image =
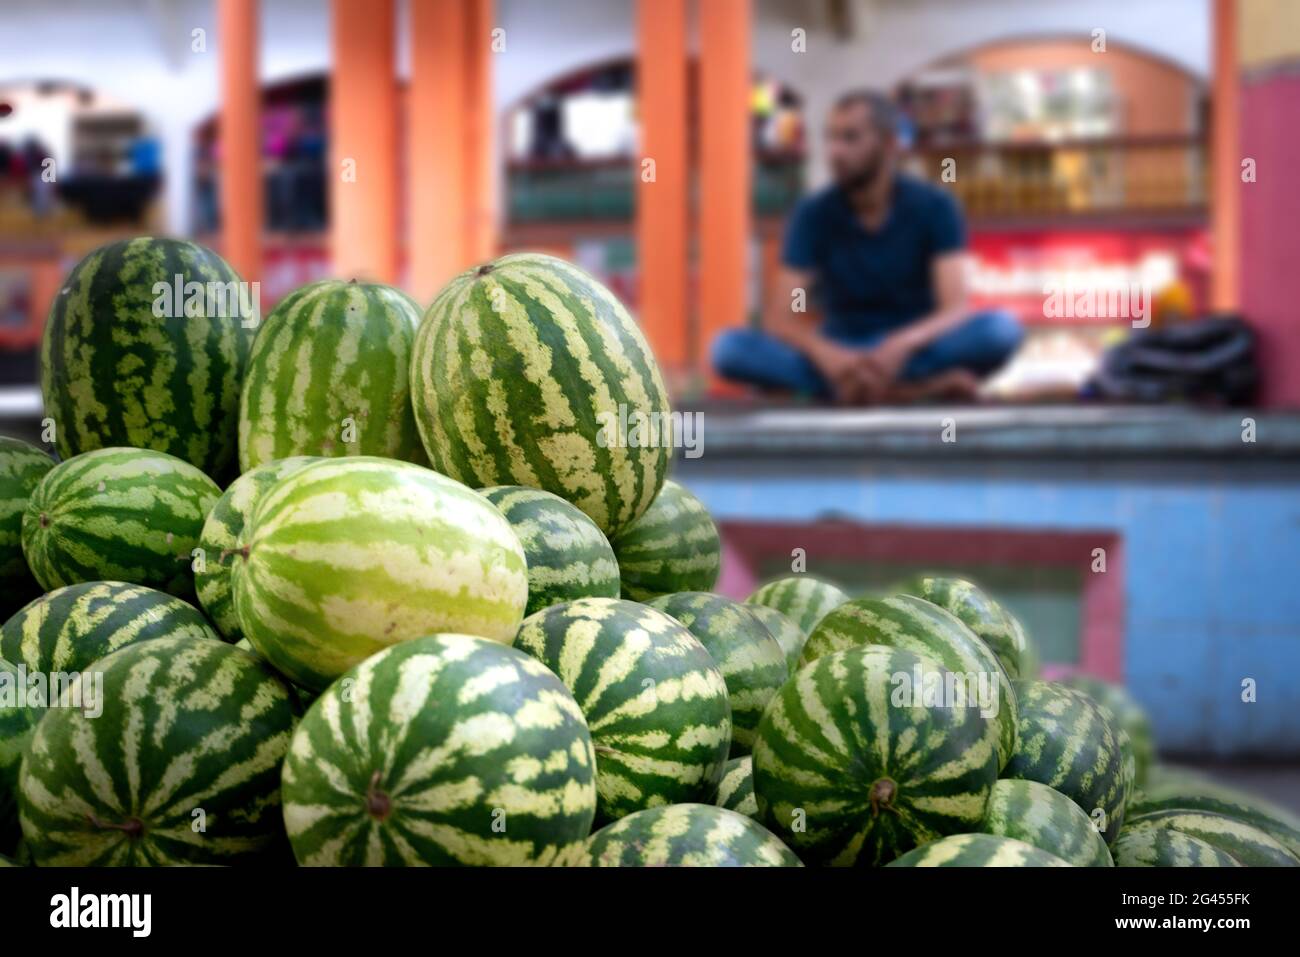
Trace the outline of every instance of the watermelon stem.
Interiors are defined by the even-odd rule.
[[[897,784],[888,778],[881,778],[874,782],[870,791],[870,800],[873,818],[879,815],[881,809],[893,811],[892,802],[897,792]]]
[[[476,275],[480,277],[485,276],[492,272],[493,266],[491,263],[487,263],[480,266],[476,271]]]
[[[93,827],[104,829],[110,829],[123,831],[132,839],[140,837],[144,831],[144,823],[139,819],[134,817],[121,824],[104,821],[92,812],[86,816]]]
[[[380,821],[385,820],[391,811],[391,800],[387,794],[377,788],[381,777],[381,770],[376,770],[372,776],[366,796],[366,809],[370,815]]]

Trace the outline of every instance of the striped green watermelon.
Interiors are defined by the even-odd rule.
[[[242,471],[285,457],[375,455],[427,464],[410,405],[410,352],[420,319],[420,307],[402,291],[379,284],[329,279],[311,283],[290,293],[269,313],[253,344],[239,404],[239,462]]]
[[[38,866],[221,864],[253,860],[281,836],[280,769],[294,727],[295,709],[288,689],[254,657],[222,642],[173,637],[134,643],[101,660],[94,673],[103,679],[96,701],[102,712],[95,718],[76,708],[51,708],[40,722],[22,762],[19,780],[19,807],[23,834]]]
[[[806,863],[880,866],[913,847],[948,834],[977,830],[982,822],[989,794],[997,777],[997,728],[975,710],[924,697],[925,685],[916,688],[915,678],[943,673],[938,661],[884,645],[870,645],[825,655],[800,669],[772,699],[761,721],[753,754],[753,784],[761,821],[793,848]]]
[[[218,636],[198,610],[174,596],[147,587],[118,582],[104,581],[75,584],[57,589],[34,600],[0,626],[0,657],[25,666],[31,673],[76,672],[88,669],[93,663],[127,645],[146,640],[175,637],[218,640]]]
[[[1139,832],[1148,829],[1177,831],[1205,842],[1230,855],[1243,866],[1267,866],[1300,867],[1300,859],[1283,845],[1261,829],[1226,815],[1205,811],[1174,809],[1150,812],[1131,818],[1126,825],[1125,830]]]
[[[1014,682],[1018,706],[1018,739],[1015,753],[1002,772],[1003,777],[1037,781],[1067,795],[1098,824],[1108,845],[1114,840],[1124,822],[1125,808],[1131,786],[1126,771],[1121,739],[1122,731],[1115,728],[1112,716],[1088,696],[1055,683],[1036,680]]]
[[[759,587],[746,601],[752,604],[765,605],[783,613],[798,625],[806,634],[810,634],[822,617],[839,605],[849,600],[849,596],[837,587],[827,582],[808,575],[800,574],[779,579]]]
[[[517,537],[501,514],[485,499],[459,483],[418,465],[375,457],[361,456],[312,462],[272,486],[258,502],[235,547],[240,559],[232,570],[232,592],[241,629],[261,655],[295,685],[319,691],[361,660],[397,642],[441,631],[472,634],[509,644],[523,616],[528,594],[525,558]]]
[[[200,639],[218,638],[201,614],[182,600],[150,588],[115,582],[95,582],[72,585],[51,592],[26,605],[0,627],[0,656],[17,677],[16,666],[22,666],[29,690],[41,692],[38,701],[25,696],[22,707],[9,707],[0,693],[0,805],[12,802],[17,783],[18,763],[38,719],[44,714],[46,701],[54,701],[63,685],[52,685],[55,678],[69,682],[102,658],[124,646],[139,641],[173,636]],[[4,831],[5,815],[0,812],[0,832]],[[16,829],[16,815],[9,820]],[[0,836],[0,848],[7,846]]]
[[[982,831],[989,834],[1016,839],[1037,847],[1076,866],[1112,866],[1113,861],[1105,843],[1088,816],[1069,798],[1047,786],[1033,781],[1005,779],[996,782],[990,796]]]
[[[1010,682],[994,654],[956,617],[931,602],[908,595],[898,595],[887,598],[860,598],[843,603],[823,617],[810,636],[802,651],[801,663],[805,664],[827,653],[867,644],[888,645],[932,657],[948,670],[961,677],[972,706],[978,704],[983,712],[996,722],[999,736],[999,768],[1004,767],[1015,750],[1017,722],[1016,698]]]
[[[44,476],[55,464],[48,454],[18,439],[0,436],[0,617],[9,615],[26,601],[40,593],[40,587],[30,573],[23,555],[21,541],[22,517],[31,494]]]
[[[1010,612],[977,586],[968,581],[952,578],[925,577],[904,588],[904,592],[926,599],[954,614],[991,648],[1002,664],[1011,679],[1032,677],[1027,637],[1021,624]]]
[[[280,676],[288,686],[304,712],[311,706],[321,693],[303,688],[295,685],[282,675]],[[264,663],[268,669],[274,671],[271,665],[259,654],[257,650],[247,638],[245,636],[232,644],[236,647],[254,656]]]
[[[758,809],[753,789],[753,773],[752,756],[746,755],[729,760],[726,764],[714,803],[718,806],[740,813],[752,818],[758,818]]]
[[[1115,723],[1127,733],[1132,749],[1135,765],[1135,784],[1140,787],[1145,783],[1149,770],[1155,759],[1154,735],[1149,718],[1127,690],[1120,686],[1094,677],[1082,675],[1073,675],[1063,679],[1061,683],[1087,694],[1110,711],[1115,719]]]
[[[786,658],[788,674],[793,674],[797,669],[802,650],[808,636],[786,615],[769,606],[747,602],[746,605],[759,620],[767,627],[769,632],[781,647]]]
[[[584,716],[566,687],[536,660],[512,648],[475,636],[440,634],[405,641],[365,660],[322,694],[297,727],[283,771],[284,818],[297,860],[307,866],[496,865],[549,864],[580,847],[590,831],[596,808],[595,759]]]
[[[230,571],[238,560],[235,550],[238,538],[260,496],[274,483],[317,459],[313,457],[298,456],[265,463],[247,471],[231,484],[209,512],[201,531],[199,546],[202,551],[202,562],[196,563],[195,582],[198,601],[223,637],[230,642],[238,642],[243,635],[234,608]]]
[[[73,269],[53,303],[45,329],[41,355],[41,380],[46,414],[55,421],[57,451],[64,460],[95,449],[129,446],[169,453],[224,481],[235,469],[240,388],[258,320],[257,303],[241,295],[240,279],[222,258],[195,242],[145,237],[109,244],[90,253]],[[178,298],[172,295],[178,284],[194,284]]]
[[[1130,799],[1127,813],[1135,817],[1154,811],[1179,809],[1207,811],[1223,814],[1263,830],[1300,858],[1300,819],[1285,808],[1252,794],[1218,784],[1201,776],[1183,771],[1171,772],[1157,765],[1145,786]]]
[[[222,493],[215,483],[191,464],[161,452],[130,448],[104,448],[70,458],[51,469],[33,492],[23,517],[23,551],[36,580],[47,590],[80,582],[107,580],[128,582],[156,588],[186,599],[194,598],[193,562],[205,518]]]
[[[620,599],[588,598],[553,606],[525,619],[513,644],[550,667],[573,693],[588,721],[597,760],[598,820],[607,821],[658,805],[711,800],[720,780],[731,742],[731,719],[725,680],[707,650],[683,625],[653,608]]]
[[[498,486],[481,490],[482,494],[497,507],[517,534],[526,556],[529,592],[526,614],[530,615],[552,605],[583,597],[620,597],[619,569],[610,543],[594,522],[572,504],[549,492],[517,486]]]
[[[1069,867],[1070,863],[1044,850],[1016,839],[980,833],[953,835],[917,848],[889,863],[893,867]]]
[[[1120,832],[1111,848],[1116,866],[1123,867],[1240,867],[1240,863],[1231,855],[1207,842],[1177,830],[1151,827],[1134,827],[1128,824]]]
[[[606,826],[592,835],[572,866],[595,867],[801,867],[801,862],[779,838],[748,817],[727,809],[709,805],[684,803],[638,811]]]
[[[750,753],[759,721],[768,702],[788,677],[785,655],[764,624],[741,603],[708,592],[685,592],[656,598],[648,604],[684,624],[704,646],[717,664],[727,686],[731,710],[732,727],[731,756]]]
[[[624,597],[643,602],[662,595],[688,591],[711,591],[717,583],[721,565],[721,542],[717,528],[704,505],[693,495],[675,481],[666,479],[661,490],[645,513],[621,531],[612,543],[620,570]]]
[[[28,707],[20,694],[24,687],[24,673],[15,665],[0,657],[0,852],[13,852],[20,838],[17,814],[17,777],[23,751],[45,709]]]
[[[424,316],[414,344],[411,378],[416,422],[434,468],[473,487],[510,484],[546,489],[577,505],[611,538],[644,513],[660,490],[668,465],[671,440],[668,397],[658,367],[638,326],[612,294],[583,270],[548,255],[511,254],[459,275],[445,287]]]

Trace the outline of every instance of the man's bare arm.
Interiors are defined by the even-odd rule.
[[[849,349],[826,338],[819,331],[819,318],[809,303],[813,279],[811,272],[783,266],[775,279],[773,300],[765,303],[764,316],[766,330],[808,357],[827,379],[837,396],[843,395],[847,378],[852,377],[861,354],[860,350]],[[796,298],[803,304],[805,311],[795,311]]]
[[[932,282],[935,292],[936,308],[932,313],[886,337],[880,344],[867,353],[865,361],[875,366],[888,381],[896,381],[909,357],[963,322],[969,313],[969,258],[963,250],[936,258],[932,268]]]

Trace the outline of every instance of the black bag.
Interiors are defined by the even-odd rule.
[[[1137,330],[1129,339],[1105,352],[1098,371],[1091,379],[1089,393],[1107,399],[1134,402],[1156,402],[1180,400],[1244,406],[1252,402],[1259,381],[1255,357],[1256,335],[1239,316],[1220,314],[1196,320],[1181,321],[1161,329]]]

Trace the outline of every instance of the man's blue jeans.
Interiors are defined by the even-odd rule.
[[[745,328],[725,330],[714,341],[712,355],[715,370],[724,378],[768,389],[786,390],[820,398],[831,398],[832,390],[818,369],[806,356],[783,341],[759,329]],[[901,373],[902,381],[919,381],[953,369],[964,369],[982,377],[991,374],[1006,362],[1022,342],[1024,333],[1020,322],[1007,311],[994,309],[975,313],[964,322],[912,355]],[[853,340],[837,339],[847,346],[867,349],[877,343],[886,333],[880,332]]]

